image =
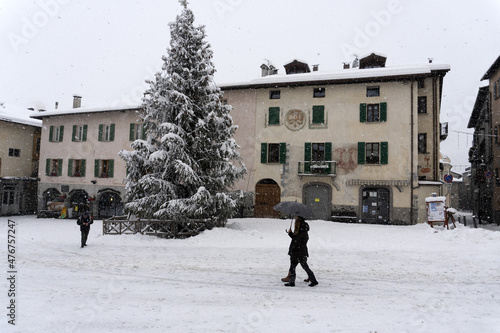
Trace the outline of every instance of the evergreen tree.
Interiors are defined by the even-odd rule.
[[[194,14],[187,7],[187,1],[181,0],[182,12],[170,26],[171,40],[161,71],[155,74],[155,80],[148,82],[150,86],[145,95],[140,113],[147,136],[145,140],[137,140],[132,143],[133,151],[121,151],[120,156],[126,161],[128,170],[126,190],[129,202],[125,206],[126,210],[144,218],[152,218],[182,220],[190,218],[204,218],[215,217],[224,220],[232,215],[237,203],[237,197],[228,194],[228,189],[247,172],[236,148],[240,148],[232,137],[236,130],[229,112],[231,107],[222,103],[222,93],[212,80],[215,69],[211,59],[213,55],[210,46],[205,40],[204,26],[194,27]]]

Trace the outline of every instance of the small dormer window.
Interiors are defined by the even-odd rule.
[[[326,92],[325,89],[326,88],[314,88],[313,95],[314,98],[320,98],[325,97]]]
[[[378,86],[374,86],[370,87],[367,87],[366,96],[367,97],[375,97],[380,96],[380,87]]]
[[[271,90],[269,94],[269,98],[272,99],[280,99],[280,90]]]

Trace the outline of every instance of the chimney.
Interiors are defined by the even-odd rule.
[[[73,98],[74,98],[73,101],[73,108],[80,108],[81,106],[81,101],[82,97],[77,95],[74,95]]]
[[[344,62],[343,65],[343,69],[350,69],[350,63],[348,62]]]
[[[315,64],[317,65],[313,65],[313,71],[318,71],[319,65],[320,64]]]
[[[433,58],[428,58],[428,62],[431,63],[433,62]]]
[[[58,104],[59,104],[56,100],[55,105],[55,109],[58,109]]]
[[[269,67],[267,65],[263,64],[260,66],[261,70],[261,76],[264,77],[268,75]]]

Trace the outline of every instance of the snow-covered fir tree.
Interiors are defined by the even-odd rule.
[[[212,61],[213,53],[207,41],[204,26],[194,27],[194,17],[185,0],[180,2],[183,7],[182,13],[170,25],[171,40],[161,71],[155,74],[155,80],[148,81],[150,86],[143,100],[141,116],[147,139],[134,141],[132,145],[133,151],[121,151],[120,156],[126,161],[128,170],[126,187],[128,200],[126,210],[144,218],[152,218],[182,220],[194,218],[211,218],[225,219],[231,216],[237,206],[237,196],[228,194],[230,187],[247,172],[237,151],[239,147],[232,137],[237,128],[233,123],[229,112],[231,108],[222,102],[222,92],[214,83],[213,76],[215,69]]]

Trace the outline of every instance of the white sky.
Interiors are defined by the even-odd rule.
[[[387,65],[426,63],[432,57],[435,63],[451,64],[451,70],[445,78],[441,120],[450,124],[450,136],[441,145],[442,151],[451,158],[454,165],[468,164],[466,157],[472,136],[460,135],[454,131],[473,132],[466,128],[479,85],[486,85],[479,80],[500,54],[500,0],[467,1],[463,0],[239,0],[191,0],[188,5],[194,12],[197,25],[206,25],[207,38],[213,49],[217,83],[247,81],[260,76],[260,65],[268,59],[284,74],[284,63],[297,58],[320,66],[319,71],[341,69],[342,62],[353,60],[353,52],[362,55],[377,52],[387,55]],[[8,107],[28,107],[52,109],[57,100],[60,108],[71,108],[73,94],[83,95],[82,106],[100,106],[126,102],[139,102],[146,87],[144,80],[152,77],[160,68],[170,37],[168,25],[182,10],[177,0],[42,0],[33,1],[0,0],[0,99]],[[453,169],[458,172],[462,171],[458,166]]]

